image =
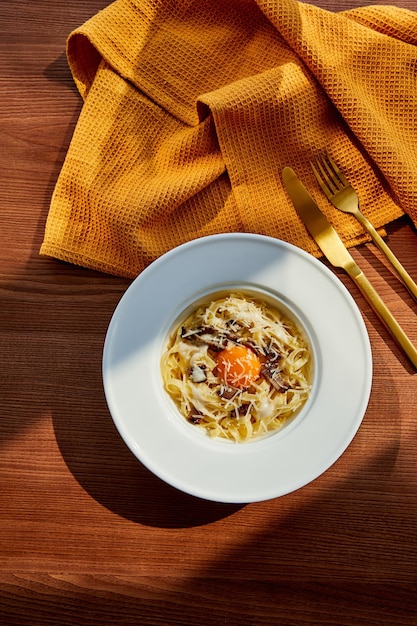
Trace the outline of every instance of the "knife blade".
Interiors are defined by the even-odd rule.
[[[335,267],[341,268],[352,278],[378,317],[404,352],[413,365],[417,370],[417,351],[411,341],[346,248],[338,234],[325,216],[292,168],[286,166],[282,172],[284,183],[290,197],[298,214],[304,223],[307,229],[331,264]]]

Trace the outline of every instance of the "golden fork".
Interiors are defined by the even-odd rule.
[[[352,214],[362,225],[369,234],[375,243],[387,258],[412,296],[417,302],[417,285],[388,246],[369,221],[362,213],[359,208],[359,200],[357,194],[335,162],[329,155],[316,157],[315,163],[310,162],[312,168],[318,182],[323,192],[335,207],[344,212]]]

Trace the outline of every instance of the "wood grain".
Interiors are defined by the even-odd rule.
[[[108,624],[250,626],[331,624],[336,626],[417,624],[416,586],[417,582],[417,377],[364,300],[342,273],[336,272],[357,300],[370,335],[374,357],[374,380],[369,406],[362,425],[350,447],[328,472],[301,490],[280,499],[243,506],[213,504],[182,494],[158,480],[133,457],[117,434],[105,403],[101,379],[101,356],[106,329],[117,303],[130,282],[38,256],[51,195],[82,106],[65,60],[65,40],[70,31],[109,3],[103,0],[25,0],[2,0],[0,7],[0,373],[0,623],[7,625],[87,625]],[[372,245],[357,248],[353,253],[417,344],[416,306]],[[388,226],[388,243],[412,275],[417,280],[416,232],[406,217]],[[333,11],[377,2],[322,0],[314,4]],[[390,3],[417,11],[417,2],[404,0]]]

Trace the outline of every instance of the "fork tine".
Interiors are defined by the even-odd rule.
[[[332,164],[329,159],[328,153],[321,156],[321,165],[322,171],[326,177],[329,182],[329,185],[332,189],[334,194],[342,189],[344,185],[337,176],[337,172],[333,170]]]
[[[317,167],[315,165],[311,160],[310,163],[314,174],[320,187],[325,195],[329,198],[331,197],[332,193],[331,189],[329,189],[317,168],[318,166],[319,168],[319,165],[316,160]]]
[[[343,184],[345,186],[350,186],[349,182],[346,178],[343,173],[329,154],[326,155],[328,162],[336,175]]]
[[[325,162],[323,157],[316,157],[315,164],[310,160],[310,164],[312,168],[318,183],[322,190],[329,199],[336,193],[338,189],[334,185],[330,176],[329,178],[328,170],[324,166]]]

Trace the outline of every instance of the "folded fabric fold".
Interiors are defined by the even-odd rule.
[[[335,13],[293,0],[117,0],[69,35],[67,53],[74,79],[84,101],[78,122],[52,198],[41,254],[121,276],[135,277],[147,264],[176,245],[212,233],[239,231],[262,233],[293,243],[318,256],[319,251],[297,216],[282,185],[281,169],[288,164],[299,173],[349,247],[366,239],[356,220],[333,209],[317,188],[308,160],[325,149],[337,160],[359,193],[362,210],[378,229],[407,212],[417,226],[417,13],[388,6],[376,6]]]

